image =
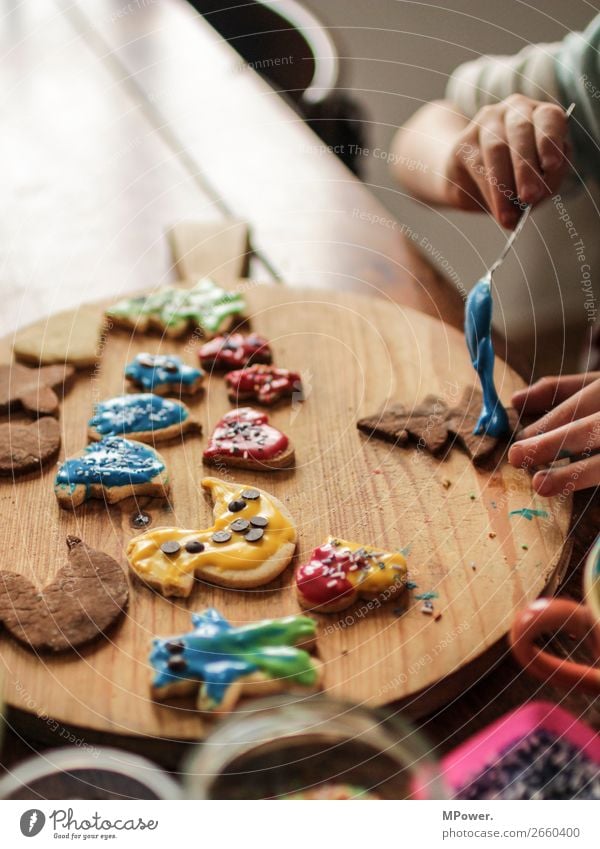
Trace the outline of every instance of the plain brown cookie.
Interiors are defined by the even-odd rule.
[[[68,536],[66,540],[69,551],[66,565],[57,572],[52,581],[41,590],[22,574],[0,570],[0,621],[15,638],[37,650],[57,652],[83,645],[108,629],[122,614],[128,602],[128,585],[124,572],[117,562],[105,553],[92,549],[75,536]]]
[[[357,428],[367,434],[390,442],[402,444],[415,442],[433,454],[444,453],[457,443],[463,447],[475,464],[484,462],[507,440],[473,433],[478,420],[482,402],[482,393],[466,388],[460,401],[455,407],[451,407],[442,399],[433,395],[427,396],[421,404],[411,409],[400,403],[387,405],[377,414],[358,420]],[[507,411],[512,434],[517,427],[518,417],[514,409],[510,407]]]
[[[78,368],[84,368],[94,365],[97,359],[99,343],[105,323],[105,317],[96,305],[81,305],[79,308],[56,314],[26,327],[15,334],[13,349],[15,355],[18,359],[27,363],[38,364],[69,363]]]
[[[59,424],[54,418],[45,416],[31,423],[21,422],[13,422],[0,424],[0,476],[20,475],[40,468],[44,462],[56,455],[60,447],[61,440]]]
[[[59,399],[55,390],[65,388],[76,372],[72,366],[58,365],[51,365],[38,368],[29,368],[18,363],[0,365],[0,415],[20,408],[37,416],[49,415],[54,416],[58,415],[59,407]]]

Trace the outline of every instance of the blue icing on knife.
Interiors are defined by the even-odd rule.
[[[189,386],[205,376],[201,369],[185,364],[180,357],[173,355],[153,355],[145,352],[137,355],[133,361],[125,367],[125,376],[146,390],[153,391],[163,387]]]
[[[150,447],[139,443],[116,437],[109,437],[87,446],[81,455],[64,461],[61,465],[55,479],[56,490],[65,489],[71,492],[79,485],[84,485],[88,494],[92,485],[98,484],[104,487],[116,487],[143,484],[147,483],[164,471],[165,467],[159,455]]]
[[[95,407],[94,415],[89,421],[89,426],[93,428],[102,436],[115,436],[123,434],[133,435],[137,433],[152,432],[180,424],[187,419],[188,415],[186,408],[181,404],[150,393],[119,396],[99,403]]]
[[[483,434],[493,437],[501,437],[509,431],[508,416],[497,394],[493,379],[494,359],[494,350],[491,335],[492,311],[493,304],[490,278],[484,278],[478,282],[468,295],[465,314],[465,336],[472,363],[480,379],[483,395],[482,410],[474,430],[474,434]]]

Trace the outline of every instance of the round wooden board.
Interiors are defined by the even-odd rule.
[[[325,686],[329,694],[376,706],[401,698],[416,712],[447,699],[449,680],[466,687],[472,670],[480,671],[493,662],[491,649],[507,633],[516,609],[539,594],[555,576],[569,527],[571,501],[537,499],[527,474],[503,464],[491,472],[476,469],[463,451],[454,448],[446,460],[435,459],[419,449],[398,447],[365,437],[356,430],[356,418],[375,411],[389,397],[411,404],[434,392],[453,402],[475,380],[461,333],[433,319],[383,300],[333,292],[246,285],[245,290],[252,327],[272,341],[276,364],[302,370],[307,401],[271,411],[271,421],[294,439],[298,466],[291,471],[268,474],[237,470],[230,477],[274,493],[287,504],[299,527],[298,564],[329,534],[383,548],[408,550],[409,578],[417,584],[403,613],[396,603],[369,609],[362,603],[339,614],[319,616],[318,652],[325,665]],[[186,739],[202,736],[208,726],[186,701],[174,706],[154,703],[149,696],[148,650],[151,637],[189,631],[190,613],[213,605],[236,623],[298,612],[290,567],[278,581],[258,591],[234,592],[199,583],[188,600],[166,599],[132,579],[128,614],[111,633],[80,653],[54,658],[38,657],[0,632],[7,704],[66,724],[117,734]],[[108,509],[102,502],[88,502],[74,512],[59,509],[51,488],[55,469],[52,463],[41,477],[0,481],[3,518],[1,534],[2,567],[24,572],[42,585],[65,560],[67,534],[74,534],[126,564],[123,548],[135,532],[129,524],[135,505],[131,499]],[[201,457],[208,433],[229,406],[222,376],[209,379],[206,394],[189,403],[204,428],[204,436],[160,445],[173,481],[172,504],[146,498],[143,508],[152,514],[154,526],[210,527],[213,513],[198,484],[205,473]],[[137,351],[177,352],[194,363],[196,344],[186,339],[174,342],[156,336],[110,331],[97,370],[80,374],[62,404],[63,458],[82,450],[93,402],[124,391],[123,368]],[[504,402],[522,382],[503,362],[497,363],[497,379]],[[415,593],[434,592],[436,618],[423,614]],[[526,507],[544,508],[549,518],[508,517],[510,511]]]

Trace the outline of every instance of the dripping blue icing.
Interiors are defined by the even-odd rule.
[[[88,493],[92,485],[97,484],[107,487],[133,485],[146,483],[161,473],[165,468],[163,463],[155,451],[148,446],[117,437],[108,437],[86,447],[83,455],[64,461],[60,467],[55,480],[55,487],[66,488],[72,492],[79,485],[84,485]]]
[[[309,654],[294,644],[315,636],[315,621],[305,616],[291,616],[276,620],[266,620],[234,627],[216,610],[211,608],[199,613],[192,614],[193,631],[182,636],[153,640],[150,661],[155,671],[153,686],[158,689],[185,680],[201,681],[205,694],[213,705],[220,705],[228,688],[237,680],[260,670],[270,677],[281,677],[307,685],[314,683],[315,671]],[[172,671],[168,665],[176,656],[182,671]]]
[[[147,390],[151,391],[156,387],[163,385],[190,385],[203,376],[203,370],[185,364],[177,355],[152,355],[145,353],[141,353],[130,363],[126,366],[125,375]]]
[[[491,334],[492,310],[493,305],[491,287],[489,280],[483,279],[478,282],[468,295],[465,314],[465,337],[473,365],[480,379],[483,395],[482,410],[474,430],[474,434],[484,434],[494,437],[501,437],[509,431],[508,416],[496,392],[493,376],[494,362],[494,352]]]
[[[181,423],[187,418],[187,411],[181,404],[150,393],[119,396],[99,403],[95,406],[94,415],[89,421],[89,425],[94,428],[103,436],[114,436],[122,434],[131,434],[156,431]]]

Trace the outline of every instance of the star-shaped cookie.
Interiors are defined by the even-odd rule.
[[[65,386],[72,378],[75,370],[71,365],[49,365],[38,368],[30,368],[19,363],[0,364],[0,415],[20,408],[36,416],[52,415],[57,416],[59,408],[59,398],[55,390]]]
[[[412,408],[400,403],[385,404],[378,414],[360,419],[357,424],[358,429],[367,434],[391,442],[401,444],[415,443],[436,455],[444,453],[457,444],[464,448],[475,464],[485,463],[505,440],[485,435],[477,435],[473,432],[477,423],[481,407],[482,397],[480,392],[466,388],[457,406],[451,407],[442,399],[434,395],[427,396],[422,403]],[[515,409],[507,409],[510,431],[506,438],[508,440],[517,427],[518,417]]]

